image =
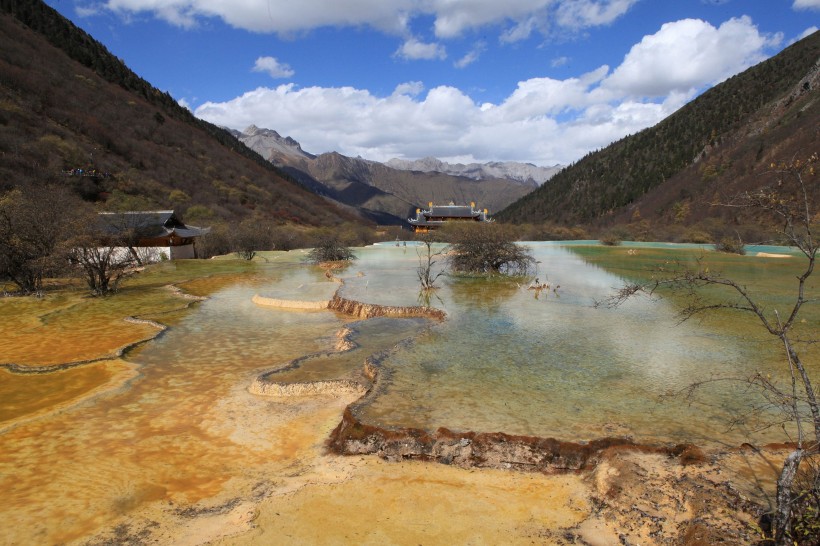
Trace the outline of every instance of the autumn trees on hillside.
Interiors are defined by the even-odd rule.
[[[44,278],[65,272],[72,249],[72,239],[83,224],[82,204],[65,192],[55,188],[47,188],[42,191],[26,194],[19,190],[14,190],[0,196],[0,275],[6,276],[24,293],[38,293],[42,291]]]
[[[120,281],[132,267],[141,263],[127,229],[115,236],[102,237],[97,215],[87,204],[65,189],[47,186],[37,191],[24,192],[16,188],[0,197],[0,278],[6,277],[24,294],[39,294],[43,292],[45,278],[72,275],[78,270],[94,294],[102,295],[115,291]]]

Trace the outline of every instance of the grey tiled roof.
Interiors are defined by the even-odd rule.
[[[138,238],[156,238],[174,235],[187,238],[200,236],[208,232],[210,228],[201,228],[193,226],[187,226],[178,219],[172,210],[164,210],[160,211],[132,211],[116,213],[99,213],[100,228],[103,233],[110,236],[119,235],[127,231],[132,231]]]
[[[428,215],[426,216],[433,217],[466,218],[478,216],[480,212],[474,210],[469,206],[462,206],[448,205],[446,206],[433,206]]]
[[[409,223],[414,226],[442,226],[447,220],[456,219],[472,219],[485,222],[489,221],[484,210],[474,208],[474,203],[469,206],[455,205],[431,205],[430,209],[426,210],[418,209],[415,218],[408,219]]]

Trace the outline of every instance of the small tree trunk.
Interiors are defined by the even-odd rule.
[[[791,543],[790,539],[792,487],[797,471],[804,454],[803,449],[797,449],[788,455],[784,463],[779,477],[777,481],[776,508],[773,520],[773,527],[775,543],[778,546],[789,546]]]

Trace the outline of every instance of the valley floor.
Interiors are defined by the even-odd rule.
[[[228,375],[211,378],[215,370],[172,369],[180,363],[167,361],[168,371],[156,378],[117,356],[134,343],[138,349],[158,333],[159,318],[174,323],[192,302],[164,283],[180,279],[159,272],[147,277],[143,287],[97,303],[69,293],[38,300],[7,298],[0,302],[5,320],[0,329],[4,362],[34,361],[32,367],[87,362],[65,370],[33,375],[0,371],[0,436],[1,544],[588,544],[750,544],[761,538],[756,519],[772,497],[776,468],[784,453],[746,449],[706,453],[703,460],[685,461],[678,457],[614,449],[591,471],[551,474],[492,469],[468,469],[422,461],[388,462],[373,456],[339,456],[328,452],[326,441],[357,393],[274,399],[252,395],[247,389],[261,365],[219,372]],[[201,295],[237,280],[237,272],[226,271],[220,276],[207,269],[183,288]],[[154,321],[122,323],[123,311],[146,310],[149,300]],[[153,399],[161,389],[172,394],[161,402]],[[191,391],[194,379],[203,386]]]

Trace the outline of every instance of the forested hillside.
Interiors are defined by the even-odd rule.
[[[818,91],[812,73],[820,56],[820,32],[816,32],[774,57],[735,76],[708,91],[656,126],[619,140],[601,151],[592,153],[558,173],[547,183],[502,211],[496,218],[519,223],[551,223],[596,226],[634,221],[635,217],[660,223],[693,222],[710,215],[708,202],[723,189],[741,189],[760,184],[762,171],[772,161],[789,159],[789,155],[802,152],[805,156],[818,149]]]
[[[332,225],[359,218],[302,187],[222,129],[198,119],[175,102],[173,98],[140,78],[98,42],[44,3],[33,0],[0,0],[0,192],[14,187],[37,188],[49,184],[68,186],[87,200],[109,210],[162,208],[178,210],[188,222],[236,221],[258,212],[275,221],[317,225]]]

